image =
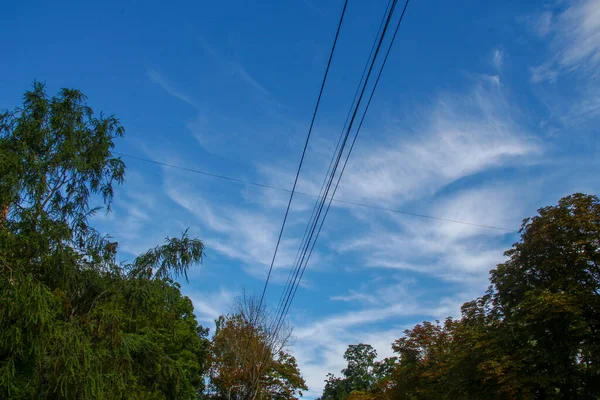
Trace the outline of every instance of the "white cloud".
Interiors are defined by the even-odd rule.
[[[508,232],[475,226],[442,221],[420,219],[406,216],[388,215],[387,220],[395,222],[392,227],[383,227],[375,221],[368,231],[363,229],[360,236],[340,242],[335,248],[342,254],[348,253],[364,258],[360,261],[368,267],[404,270],[408,270],[454,282],[459,282],[480,288],[485,287],[487,272],[503,259],[503,252],[505,248],[504,238]],[[523,215],[526,204],[523,199],[531,188],[503,187],[499,185],[466,189],[437,201],[427,210],[431,214],[446,219],[472,221],[487,225],[501,227],[512,227],[516,230]]]
[[[532,21],[535,33],[541,37],[543,37],[549,34],[552,28],[553,18],[553,13],[549,11],[543,11],[537,18]]]
[[[314,170],[307,171],[306,166],[300,175],[291,207],[292,211],[299,213],[312,210],[320,190],[320,186],[317,186],[315,177]],[[261,164],[257,166],[257,172],[261,177],[260,181],[272,187],[284,188],[291,191],[297,169],[297,165],[277,163],[269,165],[265,164]],[[246,190],[244,194],[245,199],[251,202],[264,205],[270,208],[278,208],[284,210],[287,206],[291,192],[276,190]]]
[[[514,120],[512,107],[504,92],[498,77],[481,77],[473,90],[466,95],[450,95],[440,96],[428,112],[424,113],[424,119],[415,123],[417,127],[409,132],[397,126],[384,143],[361,149],[354,155],[340,186],[340,198],[356,200],[369,200],[373,203],[385,206],[404,202],[433,194],[441,188],[458,179],[509,163],[513,165],[529,162],[532,156],[539,152],[539,146],[523,128]]]
[[[216,318],[227,313],[234,299],[237,294],[224,288],[220,288],[218,292],[207,292],[199,293],[195,291],[186,291],[186,295],[191,299],[194,306],[194,311],[199,321],[209,324],[212,324]]]
[[[174,97],[186,103],[194,108],[198,110],[200,108],[191,97],[177,89],[174,84],[161,74],[157,71],[153,69],[149,69],[147,73],[150,80],[154,83],[158,85],[169,94]]]
[[[531,67],[531,79],[538,96],[549,112],[550,130],[555,135],[564,129],[570,136],[577,135],[582,143],[592,146],[596,139],[589,129],[595,129],[600,112],[600,0],[572,0],[558,3],[553,10],[548,10],[535,17],[532,21],[536,34],[548,44],[548,55],[545,61]]]
[[[553,56],[549,61],[532,69],[532,80],[535,82],[556,80],[559,75],[575,72],[583,73],[589,79],[596,79],[600,77],[598,71],[600,67],[600,0],[595,0],[570,1],[565,9],[554,13],[546,11],[539,16],[535,26],[537,33],[542,36],[550,38],[550,46]]]
[[[271,97],[270,92],[266,89],[250,75],[244,67],[240,64],[232,63],[232,67],[237,74],[247,83],[263,95],[266,96]]]
[[[165,171],[165,193],[173,202],[187,210],[201,222],[207,229],[203,235],[205,242],[210,249],[218,252],[230,258],[240,260],[245,264],[247,272],[259,278],[264,279],[272,258],[279,233],[282,216],[279,209],[272,210],[261,207],[237,207],[209,201],[195,190],[188,184]],[[295,234],[284,235],[281,241],[274,266],[276,273],[273,277],[273,282],[278,282],[287,277],[287,272],[292,265],[300,242]],[[318,263],[319,255],[315,252],[313,256],[314,260],[313,264]]]
[[[262,107],[270,111],[284,109],[285,105],[275,98],[272,93],[253,76],[249,72],[243,65],[237,62],[229,62],[228,64],[230,69],[245,83],[252,88],[257,99]]]
[[[389,280],[383,285],[372,286],[374,285],[363,284],[360,289],[356,290],[350,289],[348,295],[331,296],[329,300],[347,302],[370,305],[370,306],[377,305],[393,304],[400,300],[410,297],[414,297],[418,293],[417,288],[413,285],[417,282],[413,279],[405,279],[401,278],[390,284]]]
[[[130,261],[147,250],[163,243],[167,236],[179,236],[187,227],[174,216],[168,217],[166,210],[160,208],[161,196],[154,191],[155,187],[148,182],[147,178],[136,170],[127,170],[127,182],[125,186],[119,186],[115,188],[115,199],[110,214],[98,213],[93,220],[104,233],[111,235],[113,239],[119,243],[119,257],[125,257]],[[153,223],[159,213],[167,222],[158,226]]]
[[[432,304],[426,304],[416,293],[407,294],[406,298],[394,304],[375,306],[359,310],[331,316],[318,320],[309,322],[295,329],[294,334],[296,340],[293,346],[293,353],[296,357],[303,375],[309,387],[307,397],[314,398],[320,395],[324,386],[324,380],[327,373],[332,372],[339,376],[341,370],[346,365],[343,355],[349,344],[365,343],[370,344],[377,350],[379,359],[392,356],[391,343],[403,335],[404,330],[412,327],[414,323],[421,322],[422,318],[431,319],[442,319],[450,315],[458,315],[463,302],[467,300],[469,294],[462,294],[455,298],[442,298]],[[386,321],[389,325],[385,328],[373,328],[374,325]]]
[[[493,53],[492,60],[492,62],[497,71],[501,71],[503,66],[504,60],[504,54],[503,50],[499,49],[495,49]]]
[[[243,82],[253,89],[262,106],[266,108],[281,108],[285,106],[276,99],[268,89],[263,85],[239,62],[229,59],[211,46],[205,39],[201,38],[200,41],[202,47],[208,56],[217,64],[219,69],[228,71],[238,77]]]
[[[507,234],[502,230],[491,230],[482,226],[497,227],[516,231],[519,221],[521,208],[517,206],[521,197],[526,191],[518,187],[519,183],[513,186],[503,186],[501,181],[494,185],[476,187],[462,191],[444,198],[431,208],[432,214],[449,220],[476,223],[481,226],[455,223],[447,221],[439,221],[435,224],[427,223],[434,228],[439,236],[450,239],[465,239],[482,235]]]
[[[260,146],[262,141],[273,145],[273,136],[263,135],[265,130],[274,131],[283,131],[279,124],[284,125],[287,132],[294,124],[285,114],[285,105],[280,102],[239,63],[226,61],[215,53],[207,51],[219,65],[219,71],[229,75],[228,80],[233,75],[245,84],[249,90],[241,90],[236,93],[236,101],[231,102],[225,107],[217,102],[216,108],[211,96],[204,96],[204,100],[198,101],[194,96],[179,89],[176,84],[159,72],[153,69],[147,71],[148,78],[170,95],[186,103],[195,109],[197,113],[195,118],[183,123],[200,145],[210,153],[222,155],[237,151],[247,151],[249,147],[256,145]],[[260,116],[267,115],[266,122],[258,123],[258,118],[247,118],[239,119],[231,116],[231,110],[240,110],[239,103],[253,115]],[[221,99],[218,95],[214,99]],[[221,112],[215,110],[225,109]]]

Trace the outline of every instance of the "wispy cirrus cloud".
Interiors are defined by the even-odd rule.
[[[346,364],[343,355],[349,344],[367,343],[372,345],[378,352],[379,359],[393,355],[390,343],[402,336],[404,330],[425,319],[442,319],[449,315],[456,315],[461,305],[467,298],[463,295],[452,298],[444,297],[431,302],[425,301],[416,293],[407,293],[403,296],[397,296],[393,303],[374,305],[354,311],[336,314],[300,325],[294,330],[295,341],[292,349],[297,358],[304,377],[309,387],[308,398],[315,398],[321,395],[327,373],[332,372],[339,376],[341,370]],[[381,323],[386,323],[388,327],[381,327]]]
[[[347,253],[359,255],[368,254],[362,261],[363,265],[373,268],[379,268],[410,271],[444,280],[478,286],[483,285],[487,279],[487,272],[503,259],[502,255],[506,245],[503,239],[508,233],[503,231],[442,221],[428,221],[409,217],[389,215],[389,219],[396,223],[384,228],[375,223],[369,230],[359,237],[341,242],[336,249],[343,254]],[[483,187],[485,188],[467,189],[454,195],[448,196],[430,207],[429,212],[445,218],[475,221],[493,226],[517,226],[523,214],[525,205],[519,203],[520,196],[525,194],[525,190],[510,189],[499,187]]]
[[[154,69],[150,69],[146,72],[150,81],[158,85],[170,95],[186,103],[191,106],[197,110],[200,109],[195,100],[190,96],[176,88],[176,85],[163,75]]]
[[[532,78],[533,82],[548,81],[555,81],[561,74],[582,73],[588,79],[600,79],[600,17],[600,0],[582,0],[566,2],[559,5],[564,8],[554,11],[546,11],[540,14],[534,22],[536,33],[545,39],[549,39],[552,56],[548,61],[532,69]]]
[[[124,261],[129,261],[157,245],[163,244],[167,236],[173,237],[178,236],[188,227],[170,210],[161,208],[164,199],[161,194],[155,191],[155,186],[150,182],[145,175],[134,169],[129,169],[127,173],[127,184],[123,187],[119,186],[115,187],[115,198],[110,214],[98,213],[93,219],[103,233],[109,234],[119,245],[120,256],[125,256]],[[166,223],[156,226],[153,222],[158,214],[165,219]]]
[[[384,205],[398,204],[432,194],[450,183],[491,168],[532,162],[532,158],[541,151],[540,144],[516,119],[514,110],[504,91],[503,85],[497,76],[484,76],[479,78],[474,88],[467,94],[442,94],[430,109],[422,114],[423,119],[414,123],[415,128],[408,131],[399,126],[387,128],[392,132],[382,143],[357,151],[340,186],[340,197],[352,199],[366,200]]]
[[[242,208],[209,200],[187,182],[177,179],[176,175],[169,174],[170,171],[165,171],[164,187],[166,196],[176,204],[189,212],[204,228],[205,241],[210,248],[230,258],[241,261],[248,273],[260,279],[264,279],[272,258],[279,233],[282,215],[279,208],[272,209],[265,205],[248,206]],[[300,241],[296,234],[282,237],[274,267],[273,282],[277,283],[287,277],[287,271],[292,267]],[[318,252],[313,255],[314,261],[318,262],[320,256]]]
[[[148,69],[147,74],[150,81],[160,87],[171,96],[193,107],[197,111],[196,116],[183,124],[202,147],[209,152],[223,156],[235,154],[236,158],[253,147],[262,148],[267,144],[274,145],[272,138],[269,134],[277,130],[282,130],[277,126],[284,125],[287,131],[297,123],[289,120],[285,113],[286,106],[282,103],[241,64],[237,62],[227,61],[207,50],[208,54],[219,64],[219,71],[229,76],[229,80],[232,75],[239,79],[245,89],[236,91],[236,102],[231,102],[229,97],[224,98],[220,93],[213,96],[204,95],[202,102],[188,92],[181,90],[176,83],[154,69]],[[267,122],[261,121],[259,116],[268,116]],[[235,116],[236,111],[246,116],[242,118]],[[218,100],[215,106],[214,102],[213,97]]]
[[[492,63],[495,68],[498,72],[502,71],[504,65],[504,61],[505,55],[503,50],[501,49],[495,49],[493,52],[492,59]]]
[[[542,121],[543,126],[552,136],[564,129],[570,136],[576,131],[584,148],[591,148],[597,140],[595,133],[591,135],[588,129],[596,126],[600,114],[600,0],[595,0],[557,2],[552,8],[532,17],[529,21],[534,28],[534,32],[547,48],[546,60],[530,68],[530,78],[541,102],[547,107],[549,114],[546,120]]]
[[[227,313],[238,293],[228,290],[227,288],[221,287],[217,292],[206,292],[200,293],[193,290],[188,291],[187,295],[191,299],[194,306],[194,310],[198,320],[207,324],[212,324],[218,317]]]
[[[263,86],[258,82],[257,82],[255,78],[248,73],[248,71],[240,64],[236,63],[232,64],[232,68],[242,79],[244,81],[263,95],[271,97],[271,93]]]
[[[283,112],[287,110],[286,105],[276,98],[276,96],[262,84],[252,75],[248,71],[242,64],[236,62],[232,62],[230,67],[234,74],[238,76],[243,82],[253,89],[256,99],[261,106],[269,113],[275,114]]]
[[[226,57],[210,45],[206,39],[201,38],[200,43],[206,55],[222,69],[228,71],[235,76],[246,85],[254,90],[257,97],[266,108],[274,107],[283,107],[282,103],[274,97],[272,93],[251,74],[245,66],[241,63]]]
[[[359,289],[350,289],[347,295],[343,295],[331,296],[329,300],[347,302],[356,304],[371,305],[383,305],[396,303],[398,301],[410,297],[415,297],[419,290],[415,287],[416,279],[407,279],[402,277],[398,277],[390,283],[389,281],[383,284],[376,285],[363,283]]]

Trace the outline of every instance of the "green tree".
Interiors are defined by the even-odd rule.
[[[449,374],[449,367],[452,360],[451,345],[457,322],[448,317],[443,324],[426,322],[416,325],[413,329],[405,331],[405,336],[395,341],[391,348],[398,354],[399,364],[393,375],[393,398],[402,399],[414,399],[449,398],[447,378]]]
[[[325,386],[322,395],[319,400],[343,400],[347,398],[349,394],[347,387],[347,383],[345,379],[337,377],[333,373],[328,373],[325,382]]]
[[[511,332],[504,328],[505,321],[498,316],[493,307],[492,300],[488,294],[473,301],[465,303],[462,307],[462,318],[456,324],[451,345],[451,363],[449,367],[448,383],[447,388],[450,394],[459,399],[526,399],[531,397],[522,384],[511,354],[512,350],[507,344],[511,337]]]
[[[375,360],[377,356],[377,351],[370,345],[361,343],[357,345],[350,345],[343,356],[347,362],[347,367],[341,371],[346,380],[351,391],[363,391],[371,389],[375,379],[373,371]]]
[[[506,346],[512,349],[513,361],[518,367],[523,383],[536,398],[572,398],[600,396],[600,203],[597,197],[578,193],[561,199],[557,205],[538,209],[538,215],[524,221],[521,230],[521,241],[504,254],[509,258],[491,272],[491,284],[490,293],[495,311],[504,321],[503,327],[512,333],[506,341]]]
[[[345,398],[348,400],[376,400],[377,398],[375,395],[368,392],[362,391],[353,391]]]
[[[388,371],[368,393],[378,398],[395,399],[600,399],[600,267],[600,202],[597,197],[578,193],[561,199],[557,205],[539,209],[537,216],[524,220],[521,230],[521,240],[504,254],[509,258],[491,271],[491,285],[485,295],[463,305],[461,320],[446,319],[443,323],[424,322],[405,332],[403,337],[395,341],[392,347],[398,355],[398,361],[390,362]],[[349,391],[344,381],[330,375],[326,388],[332,394],[337,387],[346,390],[339,396],[322,398],[347,398]],[[355,396],[364,396],[365,392],[356,392]]]
[[[207,331],[196,323],[191,301],[180,294],[180,286],[173,279],[186,274],[188,269],[203,258],[203,245],[201,241],[187,237],[167,239],[165,244],[149,251],[128,264],[117,264],[116,259],[118,244],[99,234],[89,225],[88,218],[100,209],[89,207],[90,200],[100,198],[109,211],[114,194],[113,183],[123,183],[125,171],[123,162],[111,154],[115,139],[123,136],[124,130],[115,117],[95,116],[82,93],[64,88],[57,97],[48,98],[42,84],[34,83],[33,90],[25,93],[23,107],[0,114],[0,332],[0,398],[15,399],[45,398],[68,399],[194,399],[203,388],[203,375],[207,367],[208,346]]]
[[[425,323],[414,328],[394,345],[400,357],[400,364],[394,376],[394,391],[402,390],[403,398],[528,399],[563,399],[596,398],[600,395],[599,343],[600,273],[598,266],[600,259],[600,205],[597,196],[575,194],[560,200],[557,206],[541,208],[536,216],[523,221],[520,241],[505,253],[509,259],[491,271],[491,286],[486,295],[463,306],[461,319],[453,325],[449,335],[445,335],[446,328]],[[430,356],[432,345],[435,350],[435,363]]]
[[[352,394],[356,399],[361,393],[371,391],[378,380],[383,379],[385,374],[389,372],[389,365],[394,363],[394,359],[386,359],[381,362],[376,362],[377,354],[376,350],[369,344],[360,343],[356,345],[349,345],[344,354],[344,358],[347,362],[347,366],[342,371],[343,378],[337,378],[332,374],[328,374],[325,387],[321,399],[324,400],[337,400],[346,399]]]

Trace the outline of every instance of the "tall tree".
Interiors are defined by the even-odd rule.
[[[216,330],[212,340],[211,350],[212,360],[210,378],[212,398],[227,398],[230,390],[235,390],[237,396],[246,399],[294,399],[301,395],[303,390],[307,390],[305,382],[301,375],[295,358],[289,354],[287,347],[292,331],[287,325],[275,330],[275,319],[257,299],[244,294],[233,305],[230,313],[216,319]]]
[[[342,378],[338,377],[331,373],[328,373],[325,381],[325,385],[322,396],[321,395],[320,400],[343,400],[347,398],[349,394],[346,380]]]
[[[600,202],[598,197],[578,193],[561,199],[557,205],[538,209],[538,215],[524,221],[521,230],[521,241],[504,254],[509,258],[490,273],[492,286],[490,290],[495,310],[504,321],[504,328],[511,332],[506,344],[513,349],[513,359],[519,359],[520,375],[529,391],[535,396],[549,398],[576,398],[580,396],[600,395]]]
[[[376,362],[377,354],[376,350],[369,344],[360,343],[356,345],[349,345],[344,354],[344,358],[347,362],[347,366],[342,371],[343,378],[339,378],[332,374],[328,374],[325,387],[321,399],[324,400],[341,400],[346,399],[351,395],[355,398],[360,398],[365,392],[372,391],[379,379],[383,380],[391,370],[390,366],[394,364],[395,359],[385,359],[380,362]],[[383,390],[384,383],[377,390]]]
[[[351,390],[363,391],[371,389],[374,382],[374,378],[373,369],[377,353],[375,349],[370,345],[361,343],[357,345],[350,345],[343,356],[347,362],[347,367],[341,371],[348,383]]]
[[[118,244],[101,235],[89,225],[88,218],[100,209],[89,206],[91,199],[102,199],[108,211],[114,196],[113,184],[123,182],[125,171],[123,162],[111,154],[115,139],[123,136],[124,130],[114,116],[95,116],[84,95],[76,90],[63,89],[57,97],[48,97],[42,84],[34,83],[33,91],[26,92],[22,108],[0,114],[0,277],[0,398],[15,399],[45,398],[62,399],[194,399],[202,387],[208,352],[207,331],[197,324],[190,299],[181,295],[179,286],[173,279],[187,273],[188,268],[203,258],[203,243],[190,237],[174,238],[142,255],[129,264],[117,264],[116,259]]]
[[[457,323],[449,317],[443,324],[426,322],[416,325],[413,329],[405,331],[405,336],[395,341],[391,348],[398,354],[399,364],[394,374],[393,398],[402,399],[411,399],[448,398],[448,383],[449,367],[452,356],[450,352],[453,335]]]
[[[491,285],[485,295],[463,305],[461,320],[448,319],[442,323],[424,322],[407,331],[392,346],[398,357],[397,362],[390,362],[392,372],[378,382],[369,394],[388,399],[595,399],[600,398],[600,200],[595,196],[578,193],[561,199],[557,205],[539,209],[537,216],[524,220],[521,230],[521,240],[504,254],[509,258],[491,271]],[[346,399],[351,394],[344,381],[329,375],[325,394],[333,393],[341,396],[327,398]],[[354,396],[365,396],[364,391]],[[341,386],[345,392],[337,391]]]

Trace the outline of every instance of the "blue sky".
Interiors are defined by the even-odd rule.
[[[337,196],[341,199],[438,217],[518,230],[521,219],[575,191],[597,193],[600,145],[597,135],[600,112],[600,0],[504,2],[412,0]],[[78,88],[88,95],[94,110],[117,114],[127,130],[126,138],[116,143],[119,152],[284,188],[291,187],[343,1],[264,1],[258,2],[112,2],[62,2],[22,1],[4,5],[0,20],[0,34],[6,39],[0,50],[0,108],[13,108],[34,79],[45,81],[51,94],[63,87]],[[488,273],[518,237],[516,233],[397,214],[343,204],[334,204],[290,313],[296,339],[292,349],[310,388],[308,399],[320,393],[326,372],[340,373],[346,345],[363,341],[375,345],[381,357],[391,355],[390,343],[416,322],[458,314],[461,303],[485,292]],[[125,158],[128,167],[126,184],[118,189],[113,213],[95,218],[96,226],[114,236],[127,259],[190,227],[190,234],[206,241],[206,261],[194,269],[183,291],[193,299],[199,319],[208,326],[242,290],[261,291],[287,201],[287,193],[253,187]],[[387,1],[351,0],[298,187],[303,192],[317,194]],[[296,196],[266,297],[269,306],[276,305],[315,199]]]

